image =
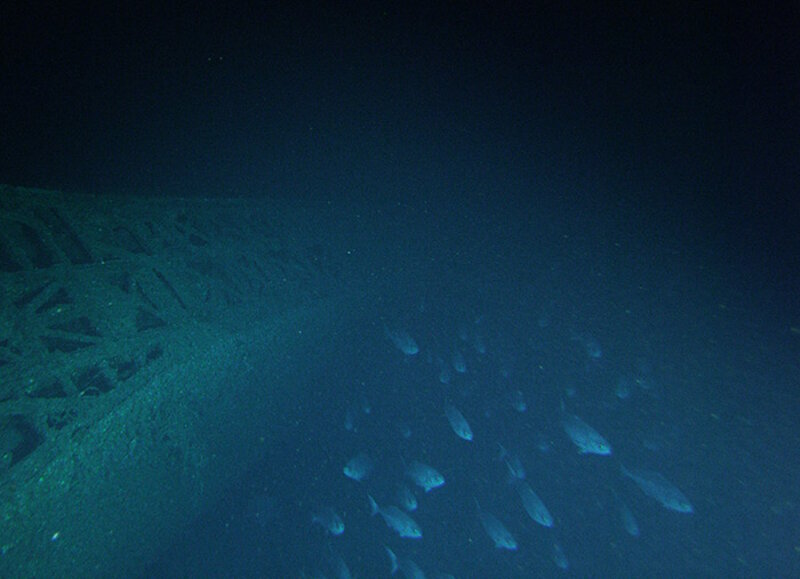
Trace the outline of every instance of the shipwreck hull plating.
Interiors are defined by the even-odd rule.
[[[364,286],[358,282],[358,267],[341,259],[347,223],[325,228],[329,216],[285,204],[239,200],[133,199],[82,196],[0,187],[0,548],[0,576],[135,575],[164,544],[280,436],[281,427],[299,413],[305,386],[335,353],[336,338],[369,312]]]

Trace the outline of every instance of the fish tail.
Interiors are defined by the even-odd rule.
[[[390,573],[392,576],[395,575],[399,568],[398,560],[396,554],[388,547],[384,546],[385,549],[390,560],[391,570],[390,568]]]
[[[376,515],[379,511],[379,507],[378,505],[371,495],[367,495],[370,503],[371,516],[372,516]]]

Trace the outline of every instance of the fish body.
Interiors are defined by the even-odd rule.
[[[439,373],[438,378],[440,383],[447,385],[451,382],[453,377],[452,370],[440,357],[437,361],[439,365]]]
[[[639,469],[628,469],[623,466],[621,468],[622,474],[634,481],[643,493],[659,502],[665,508],[681,513],[688,514],[692,514],[694,510],[693,506],[689,500],[677,487],[658,472]]]
[[[494,543],[498,549],[515,550],[519,547],[516,540],[509,530],[492,514],[478,507],[478,513],[479,519],[486,532]]]
[[[394,576],[398,570],[402,571],[404,576],[408,579],[425,579],[426,575],[418,565],[412,560],[408,558],[399,558],[389,547],[384,546],[390,561],[390,575]]]
[[[485,355],[487,350],[485,342],[481,334],[477,333],[473,334],[472,344],[477,354],[481,355]]]
[[[328,548],[328,561],[335,577],[339,579],[352,579],[353,576],[349,568],[343,558],[331,548],[329,543]]]
[[[456,407],[449,403],[446,403],[444,410],[451,427],[455,434],[460,438],[467,441],[473,441],[473,433],[468,422],[460,411]]]
[[[593,428],[577,416],[572,414],[565,414],[562,419],[562,425],[566,433],[582,454],[611,455],[612,451],[610,443],[600,434]]]
[[[387,326],[384,326],[384,332],[394,346],[404,354],[408,356],[412,356],[419,353],[419,346],[412,336],[407,332],[401,329],[390,330]]]
[[[635,517],[629,507],[625,503],[621,503],[619,508],[621,520],[624,528],[629,535],[633,537],[638,537],[640,534],[640,529]]]
[[[443,475],[433,467],[420,462],[414,461],[407,466],[406,470],[406,474],[415,484],[423,489],[426,493],[445,484],[445,479]]]
[[[509,482],[513,484],[518,481],[526,479],[526,472],[521,460],[518,455],[510,452],[501,444],[497,443],[500,449],[499,460],[503,460],[508,470],[509,476]]]
[[[415,511],[418,507],[418,503],[417,498],[412,490],[404,484],[402,484],[398,487],[397,494],[397,499],[400,506],[405,510],[409,512]]]
[[[390,506],[381,508],[372,497],[368,495],[371,511],[371,515],[380,515],[384,520],[388,527],[394,530],[401,538],[422,539],[422,531],[418,524],[405,512],[396,506]]]
[[[602,346],[600,345],[599,341],[589,334],[581,333],[577,333],[572,335],[572,340],[579,342],[584,349],[587,357],[591,360],[598,360],[602,358],[603,354]]]
[[[554,562],[557,567],[563,571],[566,571],[569,567],[569,562],[567,557],[563,549],[559,543],[553,543],[552,556]]]
[[[509,394],[509,400],[512,406],[517,412],[522,413],[526,412],[527,408],[527,404],[523,392],[520,390],[515,390]]]
[[[350,459],[346,464],[343,469],[344,474],[351,479],[359,482],[366,478],[370,474],[374,467],[374,464],[372,460],[366,453],[362,452]]]
[[[352,408],[348,407],[345,414],[344,427],[349,432],[356,432],[355,418],[355,414]]]
[[[344,523],[340,516],[331,508],[326,508],[312,515],[312,523],[321,525],[329,534],[336,536],[342,535],[344,533],[345,527]]]
[[[543,526],[549,528],[553,526],[554,522],[552,517],[549,511],[541,499],[526,482],[522,481],[516,485],[516,489],[519,495],[525,509],[528,514],[534,521]]]
[[[465,359],[463,353],[457,349],[453,351],[451,362],[452,360],[452,365],[455,371],[460,374],[463,374],[467,372],[467,368]]]

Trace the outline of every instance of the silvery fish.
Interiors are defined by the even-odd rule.
[[[390,560],[390,575],[395,575],[399,569],[402,571],[404,576],[408,579],[425,579],[425,574],[415,562],[409,558],[398,558],[396,554],[388,547],[384,546],[385,549]]]
[[[611,455],[612,451],[610,443],[601,435],[597,431],[575,415],[571,414],[565,414],[562,419],[562,424],[565,431],[573,442],[578,447],[580,454]]]
[[[312,523],[319,524],[329,533],[336,536],[343,534],[345,527],[344,523],[340,516],[331,508],[326,508],[312,515]]]
[[[384,545],[384,548],[390,561],[390,575],[394,576],[399,569],[399,561],[397,556],[389,547]]]
[[[478,503],[478,514],[480,521],[486,532],[494,543],[497,548],[509,550],[516,550],[518,546],[517,541],[507,528],[494,516],[490,513],[481,509]]]
[[[406,467],[406,475],[418,486],[424,489],[426,493],[445,484],[445,477],[434,468],[420,462],[414,461]]]
[[[694,508],[688,499],[678,488],[659,473],[654,471],[635,469],[628,469],[623,466],[621,468],[622,474],[633,480],[643,493],[659,502],[666,508],[680,513],[691,514],[694,512]]]
[[[328,556],[327,554],[328,561],[336,577],[340,579],[352,579],[353,576],[346,563],[342,557],[331,548],[330,543],[328,546]]]
[[[355,414],[352,408],[348,407],[345,414],[344,427],[349,432],[356,432],[355,418]]]
[[[473,437],[473,433],[468,422],[460,411],[456,407],[449,403],[446,403],[444,408],[445,414],[455,434],[462,439],[468,441],[472,441]]]
[[[453,376],[451,368],[440,358],[437,358],[437,363],[439,366],[439,373],[438,378],[440,383],[445,384],[450,384]]]
[[[390,528],[396,531],[401,538],[408,538],[417,539],[422,538],[422,531],[418,524],[405,512],[396,506],[392,506],[381,508],[372,497],[368,495],[370,506],[372,516],[379,514]]]
[[[482,355],[486,354],[487,348],[486,350],[486,345],[483,339],[482,335],[477,332],[473,334],[472,344],[477,354]]]
[[[461,374],[466,373],[467,369],[466,362],[462,352],[457,349],[453,351],[452,358],[452,364],[457,373]]]
[[[371,458],[365,453],[361,452],[349,460],[343,469],[344,474],[348,477],[356,481],[361,481],[369,475],[374,467],[374,464]]]
[[[415,511],[418,507],[418,501],[413,491],[409,487],[404,484],[398,485],[397,496],[398,502],[403,509],[409,512]]]
[[[522,413],[527,410],[527,405],[524,396],[523,392],[520,390],[516,390],[509,393],[508,397],[511,405],[517,412]]]
[[[498,459],[504,461],[507,467],[509,474],[509,482],[513,484],[517,481],[526,479],[526,471],[518,455],[509,452],[503,445],[498,443],[500,449],[500,453]]]
[[[554,543],[553,548],[552,557],[555,564],[559,569],[563,570],[567,570],[569,567],[569,562],[567,558],[565,553],[559,543]]]
[[[384,326],[384,332],[397,349],[398,349],[404,354],[408,356],[416,355],[419,351],[418,343],[405,331],[400,329],[391,330],[386,326]]]
[[[620,503],[620,518],[627,533],[633,537],[638,537],[640,534],[638,523],[629,507],[624,503]]]
[[[552,517],[547,508],[541,499],[526,482],[521,481],[515,486],[525,509],[529,516],[537,523],[545,527],[552,527],[554,523]]]
[[[583,347],[588,358],[592,360],[599,360],[603,355],[602,347],[598,341],[591,335],[583,333],[573,333],[572,340],[580,343]]]

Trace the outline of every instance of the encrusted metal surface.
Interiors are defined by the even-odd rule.
[[[291,389],[285,384],[325,360],[324,336],[343,327],[349,314],[340,306],[353,298],[352,275],[336,255],[343,255],[320,226],[320,215],[288,204],[253,200],[118,198],[71,195],[2,186],[0,190],[0,525],[0,575],[44,575],[62,565],[89,574],[138,570],[127,558],[148,556],[158,535],[137,538],[133,533],[147,533],[147,517],[158,516],[161,527],[170,530],[200,509],[204,500],[255,456],[252,448],[219,456],[221,449],[258,428],[267,413],[283,413],[301,393],[301,378]],[[284,382],[266,388],[258,382],[266,374]],[[239,383],[236,398],[229,395],[231,380]]]

